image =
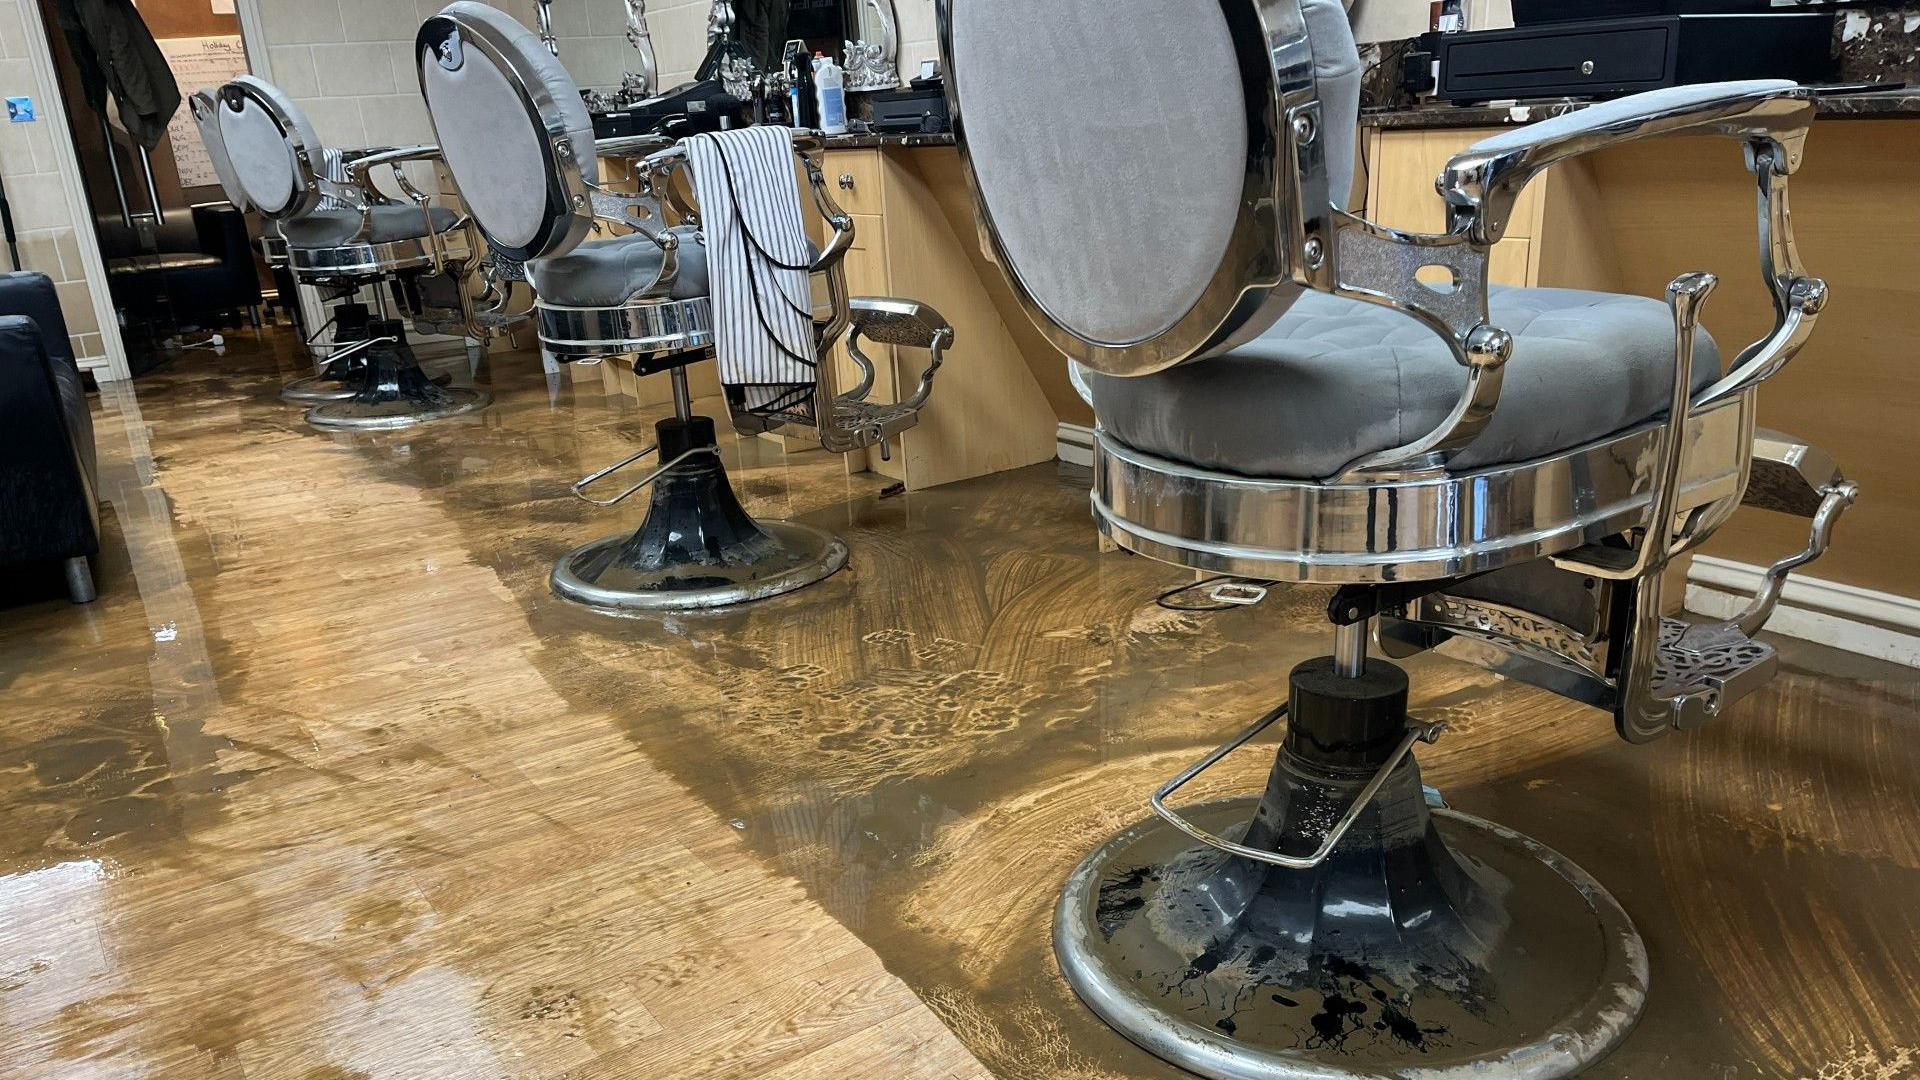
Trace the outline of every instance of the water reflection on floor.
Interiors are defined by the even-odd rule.
[[[51,602],[0,611],[0,1062],[26,1062],[28,1075],[166,1074],[170,1066],[237,1075],[535,1074],[690,1075],[723,1060],[735,1075],[805,1065],[831,1045],[892,1075],[969,1075],[974,1061],[1012,1077],[1174,1075],[1102,1027],[1064,988],[1046,939],[1051,908],[1066,872],[1102,838],[1142,815],[1150,789],[1273,704],[1292,665],[1323,650],[1322,590],[1280,590],[1260,608],[1194,616],[1152,605],[1180,572],[1094,547],[1082,471],[1050,465],[892,499],[821,452],[788,457],[761,440],[730,444],[726,460],[752,511],[833,528],[853,544],[852,569],[813,589],[744,611],[616,622],[559,604],[545,587],[553,558],[614,524],[566,495],[568,481],[641,443],[654,414],[518,359],[492,365],[500,404],[481,416],[394,435],[320,435],[272,397],[291,361],[253,348],[182,362],[99,406],[109,541],[94,609]],[[1453,726],[1424,767],[1452,804],[1528,831],[1587,867],[1633,914],[1652,951],[1655,991],[1641,1028],[1594,1076],[1906,1076],[1920,1059],[1920,804],[1913,785],[1920,677],[1795,645],[1787,674],[1712,730],[1641,749],[1618,743],[1606,717],[1432,656],[1411,660],[1417,712]],[[805,1024],[780,1014],[805,963],[809,988],[874,984],[881,966],[906,989],[841,1000]],[[1254,790],[1267,764],[1251,749],[1205,779],[1196,796]],[[269,994],[277,970],[302,980]]]

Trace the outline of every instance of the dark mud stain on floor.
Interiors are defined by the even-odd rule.
[[[850,569],[819,586],[745,610],[621,621],[569,609],[547,593],[551,561],[581,542],[637,525],[640,508],[594,512],[565,496],[562,482],[639,446],[644,418],[621,412],[600,424],[526,435],[514,418],[546,408],[603,407],[598,393],[513,394],[489,426],[410,436],[406,455],[360,446],[371,475],[446,501],[474,559],[496,572],[545,644],[533,658],[552,687],[580,709],[617,716],[629,738],[872,948],[993,1070],[1010,1077],[1182,1076],[1114,1035],[1073,998],[1053,962],[1047,928],[1066,873],[1101,840],[1144,815],[1150,789],[1273,705],[1292,665],[1324,650],[1323,589],[1281,589],[1261,608],[1201,616],[1157,609],[1151,598],[1185,579],[1179,570],[1095,549],[1082,471],[1043,466],[880,502],[875,477],[846,477],[837,458],[804,454],[781,467],[777,449],[749,440],[725,447],[726,463],[755,515],[797,517],[842,534],[854,549]],[[1894,1061],[1920,1038],[1906,959],[1870,970],[1869,984],[1905,1000],[1792,1001],[1744,978],[1787,972],[1708,968],[1700,950],[1752,954],[1703,929],[1722,916],[1697,904],[1710,853],[1725,854],[1724,886],[1752,899],[1794,890],[1811,869],[1836,884],[1904,887],[1919,812],[1904,804],[1882,832],[1870,874],[1835,871],[1824,850],[1846,840],[1812,817],[1798,822],[1799,862],[1740,864],[1762,813],[1718,778],[1806,773],[1785,751],[1806,729],[1765,730],[1737,761],[1715,762],[1729,744],[1717,731],[1639,751],[1614,742],[1607,717],[1434,657],[1412,659],[1416,712],[1450,720],[1455,731],[1423,760],[1454,806],[1532,831],[1614,887],[1656,952],[1656,1001],[1632,1041],[1589,1075],[1893,1077],[1884,1071],[1829,1071]],[[1348,1039],[1359,1024],[1417,1050],[1438,1037],[1386,1002],[1329,994],[1301,1024],[1301,1038]],[[1247,750],[1196,786],[1195,798],[1257,790],[1271,751]],[[1792,676],[1742,706],[1727,728],[1803,697],[1824,702],[1836,681]],[[1827,921],[1866,928],[1891,915],[1893,900],[1844,891]],[[1792,933],[1753,909],[1741,925],[1750,942],[1774,943]],[[1920,941],[1920,928],[1902,924],[1889,940]],[[1703,1031],[1699,1015],[1741,1018]]]
[[[56,856],[111,842],[159,847],[180,839],[221,812],[226,790],[255,776],[258,770],[232,765],[233,741],[203,731],[199,720],[171,719],[156,712],[150,701],[135,700],[96,710],[41,737],[19,740],[0,737],[0,857],[17,864],[31,861],[37,854]]]

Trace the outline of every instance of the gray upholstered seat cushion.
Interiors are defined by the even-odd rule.
[[[535,292],[548,304],[573,307],[612,307],[621,305],[656,283],[661,267],[663,251],[643,234],[636,233],[582,244],[566,255],[531,262],[526,267]],[[708,295],[706,252],[695,228],[679,225],[671,230],[678,238],[678,272],[669,294],[676,301]]]
[[[1147,453],[1209,469],[1259,477],[1324,479],[1360,456],[1406,444],[1441,423],[1464,385],[1464,373],[1438,337],[1406,315],[1362,302],[1309,291],[1267,334],[1227,355],[1148,376],[1123,379],[1081,370],[1102,426],[1110,436]],[[1674,330],[1667,305],[1654,299],[1570,290],[1496,288],[1491,295],[1491,320],[1517,339],[1497,411],[1487,430],[1452,463],[1455,471],[1543,458],[1664,415],[1671,393]],[[1719,350],[1703,332],[1695,351],[1694,388],[1702,388],[1720,373]]]
[[[282,232],[291,246],[302,248],[332,247],[348,243],[361,227],[362,217],[359,211],[350,209],[321,209],[300,218],[282,222]],[[368,243],[383,243],[422,238],[428,235],[425,219],[417,207],[410,205],[383,205],[373,207],[372,227]],[[431,207],[434,232],[446,233],[458,220],[458,215],[446,207]]]

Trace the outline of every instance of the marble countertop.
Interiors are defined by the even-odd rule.
[[[955,139],[952,133],[922,133],[888,134],[869,132],[824,136],[824,144],[829,149],[865,149],[898,147],[955,146]]]
[[[1504,126],[1535,122],[1585,108],[1592,102],[1560,99],[1495,106],[1456,106],[1439,103],[1414,108],[1364,111],[1359,119],[1362,127],[1389,128],[1436,128]],[[1817,113],[1822,117],[1853,118],[1920,117],[1920,89],[1910,87],[1885,91],[1817,96]]]

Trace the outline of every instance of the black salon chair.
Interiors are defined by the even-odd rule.
[[[99,552],[96,455],[88,401],[52,280],[37,272],[0,273],[0,431],[7,433],[0,440],[0,566],[61,564],[70,598],[76,603],[89,603],[97,597],[88,559]]]
[[[940,27],[948,90],[984,236],[1036,327],[1075,363],[1098,419],[1092,514],[1112,545],[1185,568],[1267,581],[1332,584],[1333,653],[1292,671],[1285,703],[1151,794],[1152,816],[1112,837],[1074,871],[1057,910],[1053,942],[1063,972],[1084,1003],[1125,1036],[1172,1063],[1217,1079],[1559,1077],[1585,1069],[1626,1037],[1646,1002],[1650,958],[1626,911],[1570,860],[1503,826],[1427,804],[1412,751],[1445,729],[1408,716],[1408,677],[1390,659],[1437,647],[1611,713],[1621,736],[1636,743],[1714,722],[1774,674],[1774,649],[1758,638],[1789,570],[1818,556],[1855,491],[1825,454],[1753,427],[1758,386],[1798,353],[1824,303],[1826,286],[1800,269],[1787,212],[1787,178],[1801,165],[1813,109],[1808,92],[1781,81],[1691,86],[1618,100],[1490,138],[1454,158],[1436,182],[1447,230],[1431,235],[1386,230],[1340,208],[1354,160],[1360,62],[1339,0],[1233,0],[1197,5],[1150,0],[941,0]],[[1778,325],[1746,350],[1724,353],[1698,323],[1715,279],[1695,272],[1675,278],[1664,300],[1552,289],[1489,289],[1488,258],[1524,185],[1555,162],[1635,140],[1675,134],[1724,136],[1756,181],[1762,270]],[[1662,571],[1719,529],[1743,502],[1812,519],[1809,548],[1780,562],[1740,618],[1699,624],[1664,618]],[[1282,719],[1286,729],[1264,794],[1190,806],[1171,801],[1193,779]]]
[[[670,182],[679,169],[700,177],[686,145],[648,136],[595,142],[592,123],[571,77],[535,34],[491,5],[459,1],[422,25],[415,50],[421,85],[447,165],[495,258],[528,281],[535,293],[534,319],[544,351],[561,362],[597,363],[611,357],[630,357],[639,373],[670,372],[676,415],[656,425],[656,444],[575,484],[576,495],[607,508],[651,486],[650,511],[639,529],[604,538],[563,556],[551,576],[552,588],[563,598],[610,614],[715,607],[766,599],[821,581],[845,565],[849,550],[841,539],[802,523],[755,520],[742,508],[727,479],[712,418],[694,415],[685,370],[689,364],[719,359],[728,408],[736,432],[809,434],[834,453],[881,446],[916,423],[953,332],[936,311],[910,301],[849,297],[840,263],[853,241],[852,220],[833,203],[817,161],[803,155],[816,207],[834,230],[823,250],[806,251],[797,197],[790,204],[792,230],[765,229],[794,247],[767,261],[824,279],[830,302],[825,313],[797,311],[791,357],[769,361],[787,374],[767,379],[730,377],[715,351],[714,299],[701,208],[679,201]],[[916,391],[898,402],[874,401],[874,363],[849,340],[849,358],[863,370],[855,387],[841,389],[832,362],[818,362],[850,329],[881,345],[925,351],[928,361]],[[813,144],[811,136],[755,132],[764,144],[722,166],[739,181],[776,160],[781,184],[792,185],[791,152]],[[639,190],[619,193],[599,185],[599,156],[632,157]],[[597,498],[593,486],[652,455],[659,465],[613,498]],[[797,305],[792,296],[765,299],[760,317],[781,320]],[[770,289],[782,279],[750,270],[739,288]],[[590,239],[597,223],[631,231]]]
[[[404,304],[432,294],[417,287],[421,276],[448,276],[456,283],[448,295],[461,306],[453,315],[403,308],[400,313],[438,328],[450,319],[463,328],[472,324],[465,282],[476,265],[474,241],[465,218],[436,204],[408,180],[403,165],[439,158],[433,146],[340,151],[323,147],[303,112],[287,95],[260,79],[242,75],[203,100],[195,95],[196,116],[210,109],[213,119],[200,127],[216,165],[223,158],[246,202],[274,221],[284,242],[288,270],[296,282],[321,288],[347,301],[335,310],[334,349],[327,369],[286,392],[297,400],[320,400],[307,413],[308,422],[323,429],[387,430],[475,412],[492,401],[489,392],[471,387],[443,387],[426,377],[408,344],[405,321],[390,314],[389,295]],[[404,197],[398,202],[374,181],[374,170],[385,169]],[[372,287],[374,308],[356,302],[361,290]],[[346,383],[341,390],[325,386],[330,379]],[[389,290],[396,281],[410,287]]]

